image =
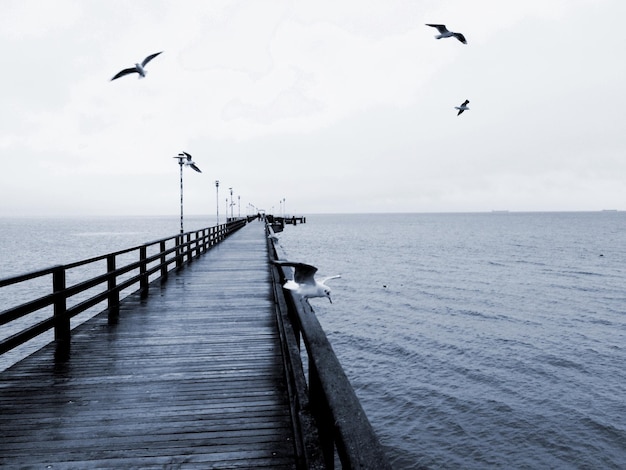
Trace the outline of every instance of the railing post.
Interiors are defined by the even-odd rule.
[[[164,240],[160,242],[160,250],[161,256],[160,260],[161,266],[161,276],[162,280],[166,280],[168,272],[167,265],[167,261],[165,252],[166,250],[166,243]]]
[[[140,287],[141,295],[140,293],[141,298],[146,298],[148,294],[149,285],[148,280],[146,258],[147,260],[147,247],[144,245],[140,247]]]
[[[326,468],[329,470],[334,470],[335,451],[335,436],[332,416],[327,403],[317,370],[311,358],[309,356],[309,402],[311,406],[313,415],[317,424],[319,431],[319,437]]]
[[[67,315],[65,291],[66,285],[65,269],[62,265],[54,269],[53,274],[53,291],[56,295],[54,303],[54,314],[55,322],[54,333],[55,341],[69,341],[70,337],[70,320]]]
[[[192,261],[192,257],[191,238],[191,233],[187,233],[186,238],[186,244],[187,244],[186,248],[187,262],[191,262]]]
[[[119,312],[119,292],[116,288],[117,284],[116,279],[117,276],[114,273],[116,269],[116,258],[114,254],[107,255],[107,274],[108,278],[107,280],[108,298],[109,320],[115,319]]]
[[[183,264],[183,255],[182,248],[183,236],[181,235],[177,235],[175,239],[176,241],[176,265],[177,269],[181,268]]]

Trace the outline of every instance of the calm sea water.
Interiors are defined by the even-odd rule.
[[[626,468],[626,212],[528,213],[376,215],[309,215],[306,224],[286,227],[279,240],[290,259],[317,265],[320,276],[341,274],[343,278],[332,280],[333,305],[322,299],[310,300],[370,419],[396,469],[573,468]],[[103,254],[178,233],[178,218],[40,219],[0,219],[0,277]],[[186,230],[212,225],[212,220],[185,218]]]
[[[333,305],[323,299],[310,300],[396,469],[572,468],[589,469],[626,468],[626,212],[592,213],[497,213],[469,214],[309,216],[306,224],[285,228],[280,242],[291,260],[317,265],[320,276],[342,274],[342,279],[332,280]]]

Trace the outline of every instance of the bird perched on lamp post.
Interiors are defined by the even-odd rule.
[[[179,153],[179,157],[174,157],[176,158],[183,157],[187,159],[184,162],[185,165],[190,167],[197,172],[201,173],[201,171],[193,161],[191,155],[186,152],[183,151],[182,153]]]
[[[183,166],[188,166],[197,172],[201,173],[201,171],[193,161],[191,155],[184,151],[177,156],[172,158],[177,158],[180,168],[180,234],[184,233],[183,224]]]

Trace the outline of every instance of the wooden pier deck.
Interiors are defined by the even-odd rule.
[[[55,347],[50,345],[0,374],[0,467],[7,468],[295,468],[293,433],[268,269],[267,249],[263,223],[252,222],[193,262],[178,274],[172,272],[164,285],[152,286],[146,300],[135,294],[121,303],[118,322],[111,324],[105,312],[79,326],[72,335],[69,359],[55,363]]]

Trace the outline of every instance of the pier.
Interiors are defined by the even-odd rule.
[[[269,262],[283,255],[268,237],[269,226],[259,221],[242,219],[220,226],[181,235],[79,263],[0,280],[0,288],[44,276],[52,277],[52,293],[0,313],[0,325],[8,325],[42,309],[52,309],[52,315],[0,341],[1,354],[50,329],[55,330],[55,340],[0,374],[0,467],[37,468],[359,468],[390,469],[383,451],[309,304],[295,299],[280,287],[289,273]],[[84,263],[105,263],[107,272],[68,287],[65,272]],[[69,320],[85,309],[103,304],[103,311],[73,329]],[[73,303],[71,297],[102,285],[99,292]],[[136,254],[138,259],[120,266],[121,257]],[[301,354],[307,354],[308,374],[303,370]],[[120,299],[125,289],[135,291]]]

